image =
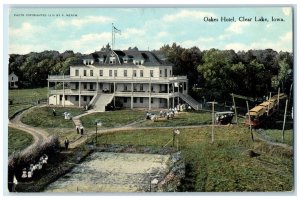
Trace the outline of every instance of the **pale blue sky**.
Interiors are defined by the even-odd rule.
[[[116,44],[115,49],[125,49],[136,46],[141,50],[146,50],[159,49],[162,45],[176,43],[187,48],[194,46],[198,47],[202,50],[213,48],[224,49],[242,50],[271,48],[277,51],[287,51],[292,52],[293,43],[292,38],[293,32],[292,19],[293,13],[291,8],[275,7],[260,7],[202,8],[197,8],[51,8],[10,8],[9,17],[9,53],[14,53],[25,54],[32,51],[39,52],[45,50],[57,50],[61,52],[68,50],[84,53],[90,53],[100,49],[104,45],[111,42],[111,25],[113,22],[115,26],[122,31],[121,35],[116,35]],[[221,22],[221,17],[234,18],[236,22]],[[219,20],[217,22],[204,22],[205,17],[212,17]],[[251,22],[243,22],[239,21],[239,17],[252,18]],[[282,18],[285,22],[271,22],[272,16],[276,18]],[[257,18],[263,17],[268,19],[268,22],[261,22],[253,21]],[[47,16],[28,16],[28,14],[41,14]],[[65,16],[68,14],[75,14],[78,16]]]

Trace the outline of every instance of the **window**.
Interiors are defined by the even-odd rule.
[[[159,101],[160,99],[160,103],[163,103],[163,99],[160,98]]]
[[[116,57],[114,56],[112,56],[108,59],[110,60],[110,64],[116,64]]]
[[[65,96],[65,100],[68,100],[68,96]]]
[[[77,70],[79,69],[75,70],[75,76],[79,76],[79,70]]]
[[[84,96],[84,101],[87,101],[87,96]]]
[[[87,89],[87,83],[83,83],[84,90],[85,89]]]
[[[143,77],[143,70],[140,70],[140,77]]]
[[[134,103],[137,103],[137,97],[134,97],[133,100]]]
[[[90,76],[93,76],[93,70],[90,70]]]
[[[143,103],[143,97],[140,97],[140,103]]]
[[[165,69],[165,77],[167,77],[167,69]]]
[[[124,77],[127,77],[127,70],[124,70]]]
[[[163,92],[164,90],[164,85],[161,85],[160,83],[160,92]]]
[[[109,70],[109,76],[112,77],[112,70]]]
[[[126,103],[127,103],[127,97],[124,97],[123,102]]]
[[[162,70],[160,70],[160,77],[162,77]]]
[[[103,76],[103,70],[99,70],[99,76]]]
[[[128,90],[127,85],[124,85],[124,91],[127,91]]]
[[[137,91],[137,89],[136,85],[133,85],[133,90],[136,91]]]
[[[153,70],[150,70],[150,77],[153,77]]]
[[[13,78],[15,77],[11,77],[12,82],[13,80]]]
[[[62,101],[62,95],[59,96],[60,101]]]
[[[93,90],[93,84],[92,83],[88,84],[90,85],[90,90]]]
[[[136,70],[133,70],[133,76],[136,77],[137,73],[136,75]]]
[[[153,98],[151,98],[151,104],[153,104],[154,100],[153,102]]]
[[[86,70],[84,70],[84,76],[86,76]]]
[[[75,96],[75,101],[79,101],[79,96]]]
[[[168,76],[172,76],[172,71],[170,69],[170,75]]]
[[[154,90],[154,88],[152,84],[151,86],[151,92],[155,91]]]
[[[114,70],[114,77],[117,77],[117,70]]]
[[[143,91],[143,84],[140,84],[140,91]]]

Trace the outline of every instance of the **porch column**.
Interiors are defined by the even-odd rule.
[[[81,82],[77,82],[79,83],[79,106],[77,107],[81,107]]]
[[[181,83],[179,81],[178,85],[178,89],[177,102],[177,106],[179,103],[179,99],[180,89]],[[182,88],[183,90],[183,85]]]
[[[115,94],[116,88],[116,83],[114,81],[113,86],[114,84],[114,89],[113,93]]]
[[[47,97],[47,105],[49,105],[49,98],[50,94],[49,87],[49,81],[48,79],[48,84]],[[49,76],[48,74],[48,78],[49,80]]]
[[[149,89],[148,87],[149,93],[149,110],[151,110],[151,92],[152,94],[151,87],[151,82],[149,82]]]
[[[167,97],[168,95],[167,100],[167,107],[169,110],[170,105],[168,104],[170,103],[169,100],[169,82],[167,85]]]
[[[172,97],[173,103],[172,101],[173,105],[172,103],[173,107],[172,105],[173,109],[175,106],[175,92],[174,83],[172,83],[172,89],[173,89],[172,93],[173,93]]]
[[[133,109],[133,83],[131,83],[131,109]]]
[[[99,92],[99,86],[98,79],[97,77],[96,86],[96,94],[100,93]]]
[[[113,102],[115,108],[115,97],[116,87],[116,83],[114,81],[114,89],[113,94],[114,92]]]
[[[170,106],[168,105],[170,104],[169,101],[169,96],[167,99],[167,108],[169,109]]]
[[[65,85],[63,80],[63,107],[65,107],[65,90],[64,85]]]

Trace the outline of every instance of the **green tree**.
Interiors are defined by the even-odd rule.
[[[287,90],[290,85],[291,85],[292,81],[292,72],[293,74],[292,65],[292,60],[290,54],[287,52],[280,52],[277,57],[277,62],[279,67],[278,76],[278,82],[281,88],[281,91],[288,92]]]
[[[198,65],[198,72],[203,75],[205,82],[204,87],[208,89],[211,92],[208,92],[209,98],[217,99],[222,98],[229,95],[233,90],[233,89],[237,87],[233,76],[235,72],[231,69],[233,64],[237,64],[237,56],[233,50],[229,50],[223,51],[216,49],[211,49],[204,52],[203,57],[203,64]]]

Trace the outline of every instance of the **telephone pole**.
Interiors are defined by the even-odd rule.
[[[288,104],[288,100],[286,100],[285,110],[284,114],[284,118],[282,132],[282,144],[284,141],[284,132],[286,120],[287,108]]]
[[[214,120],[215,122],[214,118],[215,120],[214,113],[214,105],[219,103],[216,102],[214,101],[212,102],[207,102],[208,104],[212,104],[212,144],[214,141]]]
[[[248,120],[249,120],[250,132],[252,141],[254,142],[254,139],[252,129],[251,119],[250,114],[248,101],[246,101],[247,106],[248,116],[249,117]]]

